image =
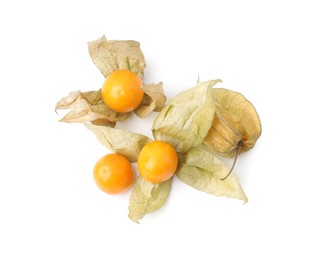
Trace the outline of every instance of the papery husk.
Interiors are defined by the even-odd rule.
[[[96,136],[99,142],[107,148],[113,152],[123,155],[128,158],[132,162],[136,162],[138,158],[140,152],[144,146],[148,143],[152,141],[149,137],[140,134],[125,130],[121,129],[104,126],[88,124],[84,125],[93,132]]]
[[[163,88],[163,84],[164,83],[160,82],[157,84],[144,84],[142,88],[144,92],[144,96],[142,101],[140,105],[134,110],[134,113],[138,116],[142,118],[148,116],[152,111],[159,112],[163,109],[164,106],[166,101],[166,97],[165,97]]]
[[[151,129],[156,140],[160,140],[168,143],[174,147],[177,152],[183,153],[188,151],[193,146],[201,144],[209,131],[214,114],[215,106],[211,96],[211,88],[217,83],[222,80],[212,80],[199,83],[194,87],[184,91],[175,96],[162,110],[156,118]]]
[[[260,119],[254,106],[240,93],[230,90],[222,88],[216,88],[211,91],[216,108],[215,109],[215,115],[210,129],[204,140],[203,144],[217,153],[225,157],[231,158],[237,156],[237,150],[239,154],[243,153],[253,148],[261,134],[261,124]]]
[[[201,147],[192,147],[187,153],[180,156],[179,164],[176,175],[181,181],[198,190],[217,196],[223,196],[242,200],[246,203],[248,200],[237,178],[232,174],[224,180],[222,179],[228,174],[229,170],[223,162],[216,157],[208,150]]]
[[[70,92],[68,96],[65,97],[58,101],[55,107],[56,110],[65,109],[70,109],[70,111],[59,121],[69,123],[85,123],[90,122],[94,124],[103,125],[114,127],[117,121],[121,121],[127,119],[132,113],[119,113],[114,111],[107,106],[102,99],[101,94],[101,90],[97,91],[92,91],[84,92],[78,91]]]
[[[105,36],[102,37],[94,41],[88,42],[89,52],[92,60],[102,74],[106,77],[112,72],[116,70],[129,70],[135,73],[142,79],[144,75],[144,70],[146,66],[144,56],[140,48],[140,43],[136,41],[130,40],[107,40]]]
[[[135,182],[132,191],[130,198],[129,205],[129,217],[133,222],[138,223],[140,219],[144,217],[145,215],[155,211],[161,208],[165,203],[167,199],[171,189],[172,183],[172,178],[164,182],[158,184],[154,184],[145,180],[140,176],[139,176]]]

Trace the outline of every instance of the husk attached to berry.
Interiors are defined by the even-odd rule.
[[[152,140],[146,136],[136,133],[121,129],[113,128],[104,126],[89,124],[84,125],[93,132],[96,136],[100,143],[104,145],[105,147],[113,152],[123,155],[128,158],[132,162],[136,162],[138,158],[140,152],[144,145]]]
[[[88,43],[89,52],[92,60],[103,75],[106,77],[113,71],[118,70],[129,70],[137,74],[142,80],[144,75],[144,70],[146,66],[144,56],[140,48],[140,43],[136,41],[130,40],[107,40],[105,36],[104,36],[94,41]]]
[[[88,43],[90,56],[92,60],[103,75],[106,77],[112,72],[116,70],[129,70],[137,74],[143,80],[146,64],[142,50],[141,50],[139,42],[131,40],[107,40],[105,36],[104,36],[96,40]],[[134,110],[135,114],[140,117],[145,117],[153,111],[157,112],[161,111],[165,104],[166,98],[164,94],[162,82],[155,84],[143,84],[144,97],[139,107]]]
[[[104,36],[96,40],[88,43],[90,56],[92,60],[102,74],[106,77],[112,72],[116,70],[129,70],[135,73],[143,80],[144,70],[146,65],[143,53],[138,42],[131,40],[107,40]],[[101,96],[101,90],[84,92],[78,91],[71,92],[68,96],[61,99],[56,105],[55,110],[64,109],[70,109],[72,110],[59,121],[70,123],[83,123],[90,122],[94,124],[115,127],[117,121],[121,121],[127,119],[132,113],[118,113],[109,108],[104,102]],[[155,84],[143,84],[144,97],[139,107],[134,110],[135,114],[140,117],[145,117],[153,111],[157,112],[161,111],[165,104],[166,98],[164,94],[163,86],[162,82]]]
[[[216,88],[211,91],[215,106],[215,115],[210,129],[204,140],[203,144],[222,156],[231,158],[237,155],[237,149],[239,154],[247,151],[252,148],[253,148],[261,134],[261,123],[255,107],[240,93],[226,89],[220,88]]]
[[[176,172],[176,176],[185,183],[198,190],[218,196],[224,196],[242,200],[248,202],[247,198],[237,179],[225,165],[212,153],[215,152],[225,157],[235,157],[233,167],[239,154],[253,148],[261,133],[261,123],[255,107],[241,94],[227,89],[211,87],[222,80],[212,80],[199,83],[193,88],[183,91],[177,95],[165,106],[166,98],[164,94],[162,83],[143,85],[144,96],[140,106],[133,111],[137,116],[144,117],[153,111],[160,112],[152,125],[153,138],[169,143],[178,151],[179,162]],[[151,139],[143,135],[120,129],[115,129],[116,122],[127,119],[132,113],[118,113],[109,108],[103,101],[100,90],[84,92],[76,91],[61,99],[56,105],[55,110],[66,109],[70,110],[60,121],[70,123],[84,123],[96,136],[101,144],[113,152],[126,156],[132,162],[136,162],[142,149]],[[146,63],[138,42],[130,40],[126,41],[108,40],[104,37],[88,43],[90,56],[101,73],[106,77],[115,70],[130,70],[143,79]],[[172,178],[159,184],[154,184],[146,181],[139,175],[134,183],[129,202],[129,218],[136,223],[147,214],[160,209],[165,203],[169,195],[172,184]]]
[[[200,83],[199,83],[194,87],[184,91],[175,96],[162,110],[158,115],[155,120],[152,127],[153,136],[154,136],[156,140],[161,140],[167,142],[175,148],[177,152],[183,153],[188,151],[192,147],[202,143],[210,128],[214,116],[215,106],[211,96],[211,88],[221,80],[212,80]]]
[[[224,180],[220,180],[226,176],[229,170],[222,161],[217,158],[209,151],[200,147],[191,147],[191,149],[185,154],[180,157],[179,165],[176,174],[179,179],[190,186],[198,190],[218,196],[223,196],[242,200],[247,202],[248,200],[242,188],[239,183],[238,179],[232,174]]]
[[[157,84],[144,84],[142,88],[144,92],[144,96],[142,101],[140,105],[134,110],[134,113],[138,116],[142,118],[148,116],[152,111],[159,112],[162,110],[165,105],[166,99],[163,88],[163,84],[164,83],[160,82]]]
[[[172,183],[172,178],[166,181],[159,184],[154,184],[149,182],[145,180],[139,176],[135,182],[133,186],[132,192],[130,197],[129,206],[129,218],[134,222],[138,223],[140,219],[144,217],[145,215],[155,211],[161,208],[165,203],[167,199],[171,189]]]
[[[59,121],[69,123],[85,123],[90,122],[94,124],[100,125],[104,125],[114,127],[117,121],[121,121],[127,119],[132,113],[119,113],[114,111],[107,106],[102,99],[101,94],[101,90],[95,91],[82,92],[78,91],[70,92],[68,96],[65,97],[58,101],[55,107],[55,111],[56,110],[66,109],[71,110]]]

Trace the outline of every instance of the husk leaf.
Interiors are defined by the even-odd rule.
[[[229,173],[229,170],[222,161],[221,161],[210,152],[205,149],[196,147],[192,147],[187,153],[180,157],[179,167],[176,172],[177,177],[185,183],[198,190],[218,196],[224,196],[242,200],[247,202],[248,200],[240,184],[236,177],[232,174],[224,180],[220,180]]]
[[[221,80],[212,80],[200,83],[199,83],[194,87],[180,93],[176,96],[164,107],[155,120],[152,127],[153,135],[155,139],[164,141],[172,145],[178,152],[183,153],[189,150],[191,146],[194,146],[202,143],[208,132],[211,126],[211,123],[213,119],[215,107],[214,103],[211,97],[211,87]]]
[[[132,132],[126,130],[97,125],[85,124],[86,127],[95,133],[96,136],[100,143],[107,147],[110,150],[114,152],[125,156],[132,162],[136,162],[139,154],[141,150],[145,144],[152,140],[146,136]]]
[[[114,111],[107,106],[102,99],[101,94],[101,90],[95,91],[82,92],[78,91],[70,92],[68,96],[65,97],[58,101],[55,107],[56,110],[63,109],[72,109],[59,121],[70,123],[81,123],[90,122],[101,125],[105,125],[113,127],[115,126],[116,121],[120,121],[124,120],[129,117],[132,113],[118,113]]]
[[[113,71],[118,70],[129,70],[139,75],[143,80],[144,70],[146,65],[143,53],[141,51],[139,42],[131,40],[107,40],[105,36],[102,37],[94,41],[88,42],[89,52],[92,60],[102,74],[106,77]]]
[[[162,110],[164,106],[166,101],[166,97],[165,97],[163,88],[163,84],[164,83],[160,82],[157,84],[144,84],[142,88],[144,92],[144,96],[142,101],[140,105],[134,110],[134,113],[138,116],[142,118],[147,116],[148,115],[153,111],[158,112]]]
[[[145,180],[140,176],[136,180],[134,184],[130,198],[129,205],[129,218],[134,222],[138,223],[140,219],[144,217],[145,215],[155,211],[161,208],[165,203],[167,199],[171,189],[172,182],[172,178],[162,183],[158,184],[154,184]]]

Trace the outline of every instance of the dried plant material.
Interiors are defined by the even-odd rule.
[[[118,111],[129,111],[133,110],[136,115],[142,118],[154,111],[159,113],[153,123],[152,132],[155,139],[170,144],[177,152],[176,158],[178,162],[176,172],[175,167],[170,171],[185,183],[198,190],[218,196],[223,196],[248,201],[246,196],[237,178],[231,173],[239,154],[253,148],[261,133],[261,123],[255,108],[242,94],[222,88],[213,89],[214,85],[222,81],[218,79],[199,83],[199,75],[197,86],[177,94],[165,107],[166,98],[164,94],[162,82],[155,84],[146,84],[137,77],[139,93],[141,84],[143,90],[137,103],[127,110],[119,109],[125,101],[118,101]],[[113,152],[125,156],[132,162],[137,162],[140,170],[144,164],[141,151],[146,144],[153,141],[146,136],[121,129],[115,129],[116,122],[127,119],[132,113],[119,113],[114,111],[105,103],[100,90],[84,92],[74,91],[56,103],[56,109],[68,109],[67,114],[59,121],[71,123],[82,123],[95,134],[100,143]],[[123,76],[119,70],[130,71],[137,75],[143,80],[146,63],[138,42],[131,40],[108,40],[104,37],[88,43],[88,47],[91,59],[107,80],[110,80],[109,74],[114,75],[121,79],[114,83],[115,93],[126,92],[117,90],[127,80],[129,87],[133,80]],[[172,184],[172,178],[167,180],[156,178],[155,183],[149,182],[144,179],[145,175],[141,171],[134,183],[129,202],[129,218],[136,223],[146,215],[161,208],[165,203],[169,195]],[[153,150],[144,152],[150,154],[149,161],[158,160],[148,175],[158,175],[170,160],[175,161],[172,156],[168,156],[167,161],[160,156],[151,156],[157,152]],[[222,161],[215,157],[214,152],[229,158],[234,157],[232,168],[229,170]],[[123,97],[136,101],[136,90],[132,91]],[[118,162],[111,159],[118,174]],[[111,95],[103,92],[106,101]],[[126,168],[120,171],[126,173]]]
[[[70,123],[79,123],[90,122],[110,126],[115,126],[115,122],[124,120],[129,117],[132,113],[118,113],[112,110],[106,105],[102,99],[101,94],[101,90],[95,91],[82,92],[78,91],[72,92],[67,96],[62,99],[57,103],[55,108],[56,110],[63,109],[71,109],[71,111],[63,117],[60,121]]]
[[[217,158],[213,154],[207,150],[202,148],[192,147],[185,155],[181,156],[179,167],[176,173],[177,176],[180,180],[198,190],[212,194],[218,196],[224,196],[242,200],[247,202],[248,200],[245,194],[236,177],[232,174],[224,180],[220,180],[229,173],[229,169]]]
[[[163,83],[161,82],[157,84],[144,84],[142,88],[144,92],[144,96],[142,101],[138,108],[134,110],[135,114],[142,118],[145,117],[151,113],[152,111],[159,112],[163,109],[164,106],[166,101],[166,96],[165,98],[163,87]]]
[[[86,127],[94,132],[99,142],[105,146],[112,151],[120,154],[125,156],[132,162],[136,162],[139,154],[141,150],[145,144],[151,141],[151,139],[143,135],[135,133],[120,129],[110,128],[112,127],[94,125],[90,124],[86,124]]]
[[[143,53],[141,51],[139,42],[131,40],[107,40],[105,36],[104,36],[99,39],[88,43],[89,48],[89,52],[92,60],[100,71],[106,78],[112,71],[119,70],[129,70],[137,74],[143,79],[144,71],[146,65]]]
[[[199,83],[194,87],[182,92],[173,98],[162,110],[156,118],[153,124],[152,129],[155,139],[165,141],[174,147],[178,152],[183,153],[189,150],[191,146],[194,146],[202,143],[208,132],[211,126],[211,123],[213,119],[215,107],[214,103],[211,97],[211,88],[221,80],[212,80],[200,83]]]
[[[130,198],[129,207],[129,217],[132,221],[137,223],[142,218],[147,214],[155,211],[161,208],[165,203],[167,199],[171,189],[172,182],[172,178],[162,183],[158,184],[154,184],[146,181],[141,177],[139,176],[135,182],[132,191]]]
[[[204,145],[210,148],[225,157],[233,157],[241,153],[245,152],[254,147],[257,140],[261,134],[261,123],[256,110],[252,104],[241,94],[227,89],[219,88],[212,90],[212,95],[216,105],[215,116],[211,127],[204,141]]]
[[[116,122],[114,121],[110,121],[107,119],[103,118],[101,119],[97,119],[93,121],[90,122],[95,125],[100,125],[105,126],[114,127],[116,126]]]

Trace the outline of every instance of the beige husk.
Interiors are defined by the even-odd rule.
[[[180,160],[178,168],[176,173],[177,177],[185,183],[193,187],[198,190],[212,194],[218,196],[224,196],[242,200],[247,202],[248,200],[242,188],[239,183],[238,179],[232,174],[224,180],[220,180],[226,176],[229,170],[224,164],[224,163],[207,150],[200,147],[192,147],[186,154],[180,156]]]
[[[152,127],[153,135],[156,139],[164,141],[173,146],[178,152],[183,153],[189,150],[193,146],[201,144],[210,129],[214,114],[215,106],[211,96],[211,88],[221,80],[212,80],[200,83],[199,83],[194,87],[184,91],[175,96],[162,110],[158,115],[155,120]]]
[[[121,129],[113,128],[105,126],[95,125],[89,124],[85,124],[86,127],[92,131],[93,131],[100,143],[113,152],[126,156],[131,162],[137,161],[138,156],[141,150],[145,144],[152,140],[146,136],[136,133]]]
[[[106,77],[113,71],[118,70],[129,70],[139,75],[143,79],[144,74],[144,70],[146,66],[144,56],[140,48],[139,42],[131,40],[107,40],[105,36],[102,37],[94,41],[89,42],[88,45],[89,52],[92,60],[103,75]]]
[[[164,94],[162,82],[143,85],[144,97],[140,105],[133,111],[138,117],[145,117],[153,111],[160,112],[153,123],[152,130],[155,139],[164,141],[172,145],[178,153],[179,162],[176,174],[180,180],[198,190],[218,196],[224,196],[242,200],[247,202],[248,200],[237,178],[232,174],[227,177],[230,170],[211,152],[216,152],[225,157],[233,157],[252,148],[261,134],[261,123],[255,107],[241,94],[227,89],[211,87],[222,80],[211,80],[199,83],[194,87],[178,94],[165,106],[166,98]],[[118,113],[109,108],[102,99],[101,90],[84,92],[76,91],[61,99],[56,105],[55,110],[66,109],[70,110],[60,121],[70,123],[82,123],[95,134],[101,144],[113,152],[124,155],[132,162],[136,162],[142,149],[151,139],[143,135],[120,129],[115,129],[116,122],[127,119],[132,113]],[[92,60],[102,74],[106,77],[115,70],[130,70],[143,79],[146,63],[138,41],[107,40],[104,36],[88,43],[89,51]],[[151,183],[138,176],[134,183],[129,202],[129,218],[136,223],[147,214],[160,209],[165,203],[169,195],[172,184],[172,178],[160,184]]]
[[[92,60],[103,75],[106,77],[112,72],[116,70],[129,70],[137,74],[142,80],[144,75],[144,70],[146,66],[144,56],[140,48],[140,44],[138,42],[130,40],[107,40],[105,36],[104,36],[99,39],[88,43],[90,56]],[[157,84],[144,84],[142,88],[144,92],[144,96],[140,105],[134,111],[136,115],[143,118],[150,114],[152,111],[159,112],[164,107],[166,99],[163,89],[163,83],[161,82]]]
[[[142,101],[140,105],[134,110],[134,113],[138,116],[142,118],[145,117],[151,113],[152,111],[159,112],[163,109],[164,106],[166,101],[166,97],[165,97],[163,88],[163,84],[164,83],[160,82],[157,84],[144,84],[142,88],[144,92],[144,96]]]
[[[162,183],[158,184],[154,184],[149,182],[145,180],[139,176],[135,182],[132,191],[130,198],[129,205],[129,217],[132,221],[137,223],[142,218],[147,214],[155,211],[161,208],[165,203],[171,190],[172,178]]]
[[[114,127],[117,121],[122,121],[129,117],[132,113],[119,113],[114,111],[107,106],[104,102],[101,97],[101,90],[97,91],[79,92],[81,91],[70,92],[68,96],[65,97],[58,101],[55,107],[56,110],[65,109],[70,109],[71,111],[66,114],[60,121],[70,123],[80,123],[91,122],[100,125],[105,125],[109,126]]]
[[[227,89],[217,88],[212,90],[212,96],[216,107],[215,114],[210,130],[204,140],[204,145],[225,157],[231,158],[235,156],[238,148],[239,153],[245,152],[254,147],[257,140],[261,134],[261,123],[255,107],[241,94]]]

